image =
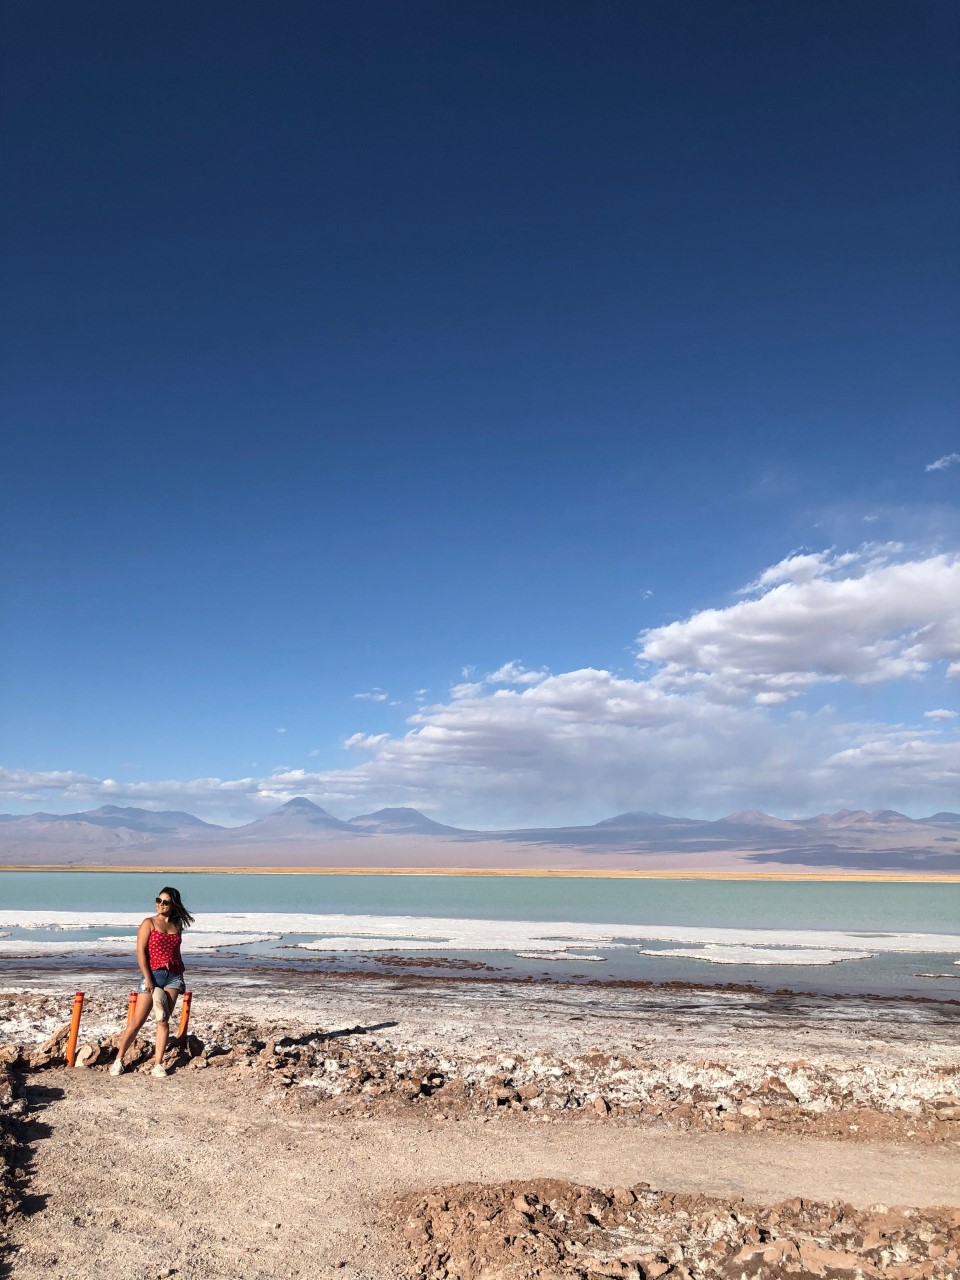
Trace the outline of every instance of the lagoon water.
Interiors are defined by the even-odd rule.
[[[172,876],[198,923],[185,937],[184,951],[189,967],[249,966],[517,977],[546,977],[567,981],[600,980],[751,984],[768,988],[960,999],[960,883],[729,881],[427,875],[219,874],[178,872]],[[164,878],[143,873],[0,872],[0,961],[10,964],[132,966],[133,937]]]

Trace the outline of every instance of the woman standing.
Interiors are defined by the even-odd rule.
[[[182,931],[193,923],[194,918],[185,908],[178,890],[168,886],[162,889],[156,898],[157,914],[143,919],[137,934],[137,957],[142,976],[133,1019],[120,1038],[117,1057],[110,1068],[110,1075],[121,1075],[124,1069],[123,1058],[153,1008],[157,1019],[155,1061],[151,1075],[164,1078],[168,1073],[162,1063],[167,1044],[169,1020],[178,995],[185,990],[184,971],[180,948]]]

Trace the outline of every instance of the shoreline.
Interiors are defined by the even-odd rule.
[[[960,1007],[960,996],[915,994],[911,992],[838,991],[799,987],[757,981],[668,978],[663,979],[556,975],[546,972],[536,975],[516,975],[497,970],[484,972],[485,966],[472,963],[466,966],[438,964],[429,966],[402,957],[382,962],[385,968],[306,968],[306,961],[230,966],[215,963],[203,964],[194,959],[188,971],[201,990],[212,985],[229,986],[239,971],[244,980],[285,990],[297,989],[313,995],[326,993],[332,980],[358,988],[390,983],[415,991],[480,986],[568,993],[591,991],[602,997],[606,992],[665,998],[691,996],[699,998],[745,997],[773,1004],[816,1002],[824,1007],[847,1004],[945,1006],[952,1011],[948,1021],[954,1022],[953,1008]],[[28,983],[79,971],[73,957],[18,956],[4,960],[4,976],[19,973]],[[130,965],[97,963],[100,957],[86,960],[81,971],[108,986],[118,975],[130,973]],[[68,987],[80,980],[71,978]]]
[[[78,865],[45,863],[0,865],[0,873],[70,873],[177,874],[382,876],[451,876],[464,877],[625,879],[658,880],[891,883],[925,884],[930,883],[960,883],[960,873],[830,872],[765,872],[682,870],[617,870],[521,868],[391,867],[337,867],[201,866],[101,864]]]

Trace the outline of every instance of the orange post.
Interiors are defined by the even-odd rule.
[[[128,1029],[133,1021],[136,1007],[138,993],[135,990],[130,992],[128,1000],[126,1027],[127,1025]]]
[[[84,993],[76,992],[72,1012],[71,1023],[66,1045],[66,1062],[68,1067],[73,1067],[76,1057],[76,1049],[84,998]]]
[[[183,1041],[187,1033],[189,1022],[192,993],[188,991],[184,993],[182,1002],[181,1013],[178,1031],[178,1040]]]

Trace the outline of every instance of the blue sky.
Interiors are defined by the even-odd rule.
[[[945,4],[691,3],[237,5],[147,11],[119,3],[11,5],[5,43],[3,399],[0,809],[66,812],[107,802],[187,809],[214,820],[240,822],[303,793],[342,817],[399,802],[475,826],[590,821],[633,807],[709,816],[754,806],[791,816],[840,807],[960,810],[960,587],[958,319],[957,10]]]

